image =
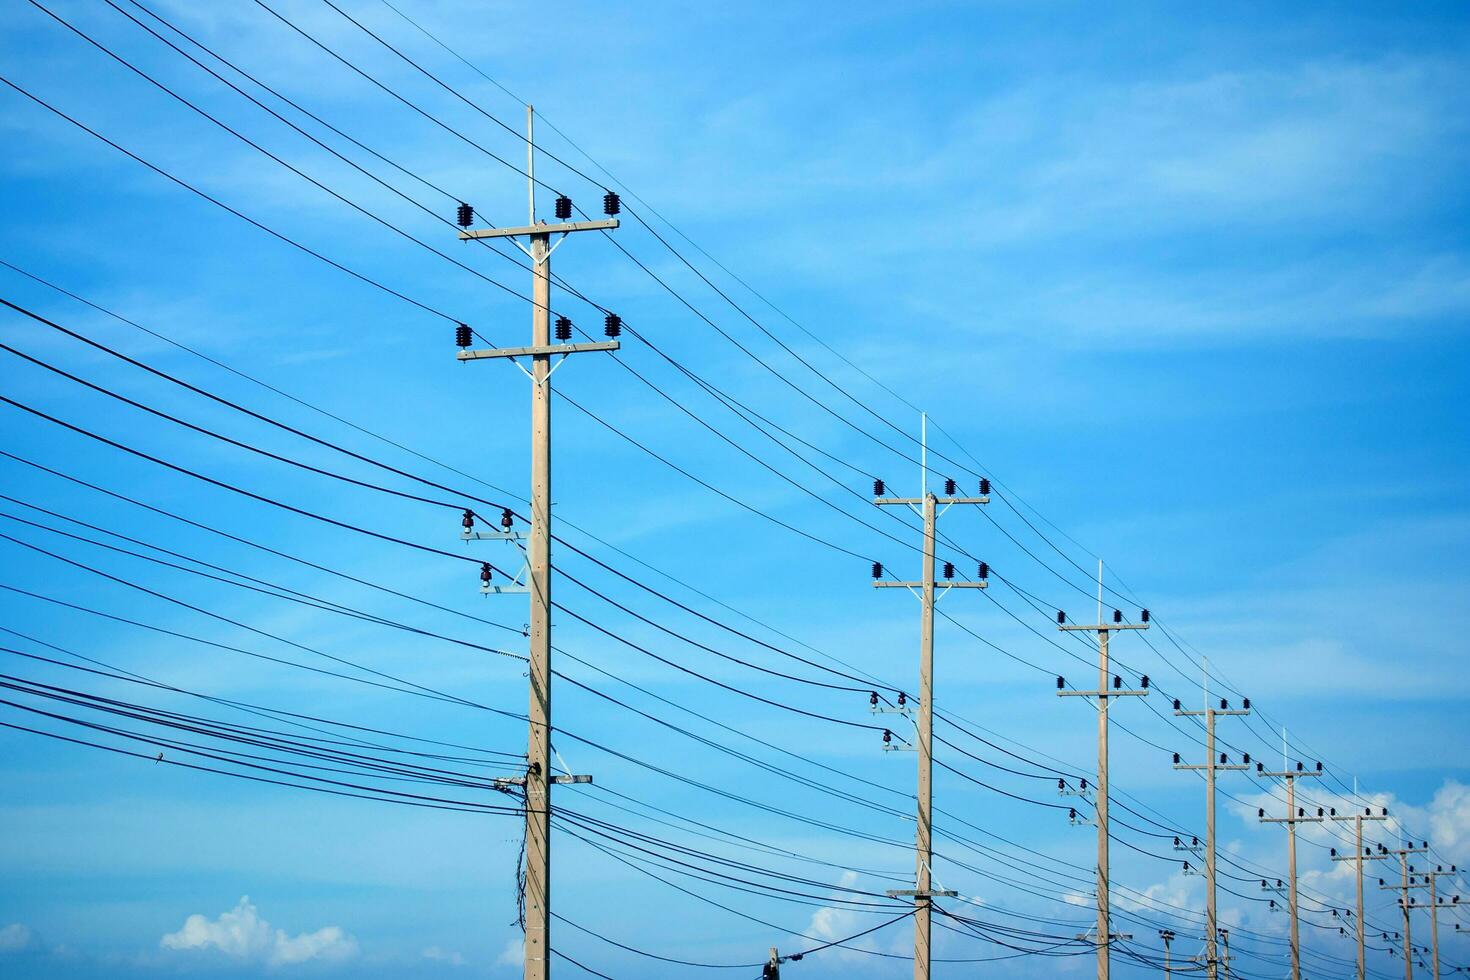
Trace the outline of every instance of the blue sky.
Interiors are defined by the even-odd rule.
[[[875,474],[901,494],[916,491],[918,408],[931,413],[934,478],[995,479],[995,502],[945,516],[942,558],[994,567],[991,589],[944,599],[935,704],[973,734],[940,725],[936,874],[975,919],[1062,936],[1087,926],[1093,831],[1069,825],[1053,770],[1090,775],[1096,763],[1092,709],[1054,696],[1056,673],[1086,685],[1092,652],[1054,630],[1053,609],[1089,618],[1097,558],[1130,617],[1147,605],[1157,628],[1114,645],[1122,670],[1151,675],[1156,695],[1116,707],[1112,775],[1130,827],[1115,827],[1114,905],[1146,958],[1167,925],[1196,953],[1202,890],[1160,827],[1203,831],[1202,788],[1169,757],[1203,752],[1167,700],[1201,701],[1199,657],[1257,713],[1220,726],[1230,751],[1275,762],[1287,723],[1291,761],[1325,762],[1311,806],[1387,805],[1443,864],[1470,862],[1470,769],[1465,762],[1466,369],[1470,364],[1468,21],[1457,4],[1186,7],[1162,4],[524,5],[394,0],[486,74],[458,62],[378,0],[340,5],[469,100],[461,102],[318,0],[265,2],[444,127],[355,74],[257,4],[146,0],[146,8],[398,166],[373,157],[168,35],[291,120],[443,219],[464,199],[497,225],[525,219],[525,180],[488,154],[521,164],[522,99],[541,114],[544,155],[536,175],[595,215],[604,185],[623,187],[630,211],[615,241],[580,235],[555,254],[556,273],[635,332],[616,356],[580,356],[559,371],[556,425],[556,510],[567,542],[689,607],[683,610],[563,547],[558,553],[560,615],[556,749],[598,788],[560,793],[567,809],[680,846],[808,879],[798,902],[664,873],[690,896],[564,832],[556,841],[555,907],[567,920],[626,946],[699,963],[745,964],[854,934],[901,910],[844,907],[842,888],[881,893],[912,873],[912,755],[881,752],[865,694],[793,682],[716,656],[837,683],[771,647],[900,689],[916,682],[916,604],[868,585],[868,560],[910,576],[918,532],[863,502]],[[195,521],[194,526],[1,456],[0,674],[250,725],[239,709],[77,670],[77,654],[198,694],[343,722],[495,755],[479,773],[511,773],[526,732],[515,718],[302,670],[334,657],[512,714],[527,697],[521,652],[522,599],[479,596],[475,564],[355,533],[242,497],[230,485],[412,543],[500,563],[504,553],[456,540],[465,492],[512,505],[527,487],[527,388],[510,364],[453,364],[453,319],[504,346],[528,342],[527,276],[245,100],[100,0],[47,0],[49,10],[281,160],[460,263],[430,253],[233,136],[27,3],[3,11],[3,77],[201,192],[412,302],[331,267],[123,155],[7,86],[0,91],[0,297],[212,393],[453,490],[434,492],[214,403],[6,309],[0,342],[159,411],[310,465],[454,504],[439,507],[349,486],[191,432],[2,351],[5,397],[218,480],[209,485],[0,404],[0,450]],[[31,977],[515,976],[517,819],[325,796],[155,762],[0,728],[0,965]],[[1286,870],[1282,832],[1255,819],[1280,790],[1240,774],[1222,779],[1221,844],[1234,863],[1222,905],[1242,977],[1282,975],[1285,927],[1254,879]],[[1331,829],[1307,828],[1302,849],[1309,976],[1351,976],[1352,945],[1335,933],[1353,884]],[[907,921],[785,967],[796,977],[898,976],[910,941]],[[410,633],[106,550],[95,541],[143,551],[78,521],[266,583],[436,634]],[[556,946],[615,978],[691,975],[558,924]],[[122,747],[127,741],[24,709],[105,719],[11,687],[0,721]],[[1006,976],[1090,975],[1088,955],[995,960]],[[1009,952],[973,934],[942,933],[936,955],[972,961]],[[762,434],[673,363],[779,426]],[[595,335],[602,313],[560,290],[553,304]],[[843,800],[716,749],[709,742],[860,798]],[[414,598],[400,597],[213,533],[221,531]],[[1370,922],[1398,928],[1388,894],[1370,888]],[[150,334],[45,287],[18,267],[149,329]],[[427,791],[504,806],[499,794],[431,786]],[[1470,945],[1449,934],[1445,962],[1470,963]],[[131,0],[116,5],[169,34]],[[1402,967],[1375,949],[1376,975]],[[1153,969],[1118,956],[1120,975]]]

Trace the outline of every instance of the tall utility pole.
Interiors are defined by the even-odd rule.
[[[1407,862],[1412,855],[1427,853],[1428,847],[1426,840],[1416,849],[1410,841],[1389,853],[1399,858],[1401,869],[1401,883],[1397,885],[1385,885],[1381,878],[1379,886],[1385,890],[1396,890],[1400,892],[1399,904],[1402,912],[1403,920],[1402,942],[1405,965],[1405,980],[1412,980],[1413,970],[1413,954],[1410,911],[1412,903],[1408,895],[1411,889],[1428,886],[1410,875],[1414,869]]]
[[[1175,933],[1172,930],[1164,929],[1159,931],[1159,935],[1164,945],[1164,968],[1165,980],[1172,980],[1171,945],[1172,941],[1175,937]]]
[[[1363,821],[1382,821],[1387,819],[1387,808],[1380,808],[1380,814],[1373,814],[1371,808],[1364,807],[1363,812],[1350,815],[1332,815],[1332,820],[1352,820],[1354,825],[1355,849],[1353,856],[1340,855],[1332,849],[1332,861],[1356,861],[1356,904],[1357,980],[1366,980],[1365,916],[1363,882],[1363,861],[1385,859],[1390,856],[1385,849],[1376,854],[1363,843]]]
[[[1454,895],[1452,900],[1447,902],[1440,899],[1437,890],[1437,878],[1445,876],[1453,876],[1457,874],[1457,868],[1453,865],[1447,870],[1441,865],[1434,870],[1423,872],[1428,881],[1430,900],[1428,906],[1431,913],[1431,925],[1433,980],[1440,980],[1440,962],[1438,932],[1438,908],[1459,907],[1459,895]]]
[[[1248,716],[1250,709],[1249,699],[1245,699],[1241,709],[1231,709],[1227,701],[1222,699],[1218,709],[1211,706],[1208,687],[1209,679],[1207,658],[1203,663],[1204,671],[1203,689],[1205,706],[1202,711],[1183,710],[1178,699],[1174,703],[1174,715],[1184,717],[1204,716],[1206,732],[1206,762],[1202,765],[1183,764],[1178,753],[1174,757],[1174,768],[1180,770],[1204,770],[1206,785],[1206,850],[1205,857],[1207,921],[1205,955],[1206,973],[1208,980],[1217,980],[1217,942],[1218,928],[1216,874],[1216,800],[1215,775],[1218,770],[1243,771],[1249,769],[1250,755],[1244,755],[1241,763],[1230,764],[1225,754],[1215,757],[1215,720],[1217,716]]]
[[[1097,980],[1110,980],[1110,944],[1117,936],[1111,932],[1109,898],[1109,831],[1108,812],[1109,790],[1108,763],[1109,701],[1117,696],[1148,696],[1148,677],[1141,677],[1141,690],[1122,690],[1121,678],[1114,676],[1110,690],[1109,638],[1112,631],[1148,629],[1149,610],[1142,610],[1140,624],[1124,623],[1121,611],[1114,610],[1111,624],[1102,623],[1102,562],[1099,563],[1097,623],[1093,625],[1068,625],[1064,611],[1057,614],[1058,626],[1061,631],[1087,631],[1097,633],[1099,654],[1099,689],[1092,691],[1065,690],[1065,678],[1057,677],[1058,695],[1096,698],[1098,718],[1098,767],[1095,806],[1097,833],[1097,917],[1095,943],[1097,954]]]
[[[550,851],[551,785],[555,782],[588,782],[587,777],[551,776],[551,538],[551,388],[552,358],[587,351],[613,351],[621,345],[616,341],[569,344],[571,323],[558,321],[556,343],[552,343],[549,256],[571,232],[616,229],[618,219],[566,222],[571,214],[571,200],[561,196],[556,203],[557,225],[537,221],[535,202],[533,109],[527,108],[528,226],[470,230],[474,211],[467,205],[459,205],[460,240],[508,238],[531,259],[533,278],[532,345],[527,347],[469,350],[471,331],[462,324],[457,332],[460,362],[494,358],[530,358],[532,369],[526,373],[532,382],[530,531],[526,551],[528,589],[490,586],[488,563],[482,570],[483,591],[528,591],[530,596],[529,635],[529,722],[527,766],[524,782],[525,817],[524,980],[548,980],[550,969]],[[619,210],[616,194],[604,197],[604,211],[611,215]],[[617,318],[608,317],[607,335],[616,336]],[[529,247],[520,244],[519,238],[529,239]],[[473,519],[466,515],[467,532]]]
[[[1223,980],[1229,980],[1229,965],[1231,958],[1229,951],[1229,930],[1222,927],[1219,931],[1220,938],[1223,948],[1223,952],[1220,958],[1221,964],[1224,968]]]
[[[943,582],[936,582],[936,535],[938,518],[954,504],[988,504],[989,481],[981,479],[979,497],[957,497],[955,480],[946,480],[943,503],[928,487],[927,446],[927,415],[921,417],[921,495],[917,498],[887,497],[883,480],[874,481],[874,504],[881,506],[907,506],[924,519],[921,580],[917,581],[883,581],[881,564],[873,564],[874,587],[885,588],[907,588],[918,597],[921,603],[920,681],[916,726],[918,767],[917,780],[916,888],[888,891],[889,897],[913,897],[915,905],[915,933],[914,980],[929,980],[931,965],[931,932],[932,898],[956,892],[932,890],[932,724],[934,609],[937,601],[951,588],[986,588],[988,568],[981,562],[977,581],[955,581],[953,563],[945,562]]]
[[[1302,763],[1298,762],[1295,771],[1290,771],[1286,764],[1286,735],[1283,729],[1283,772],[1267,772],[1261,764],[1256,765],[1258,776],[1284,779],[1287,791],[1287,816],[1283,818],[1266,817],[1264,807],[1258,811],[1259,818],[1265,823],[1284,823],[1288,830],[1288,870],[1289,886],[1288,901],[1290,925],[1291,980],[1301,980],[1301,953],[1299,929],[1298,886],[1296,860],[1296,827],[1298,823],[1322,822],[1326,817],[1320,810],[1316,816],[1308,816],[1303,808],[1297,807],[1295,801],[1295,780],[1304,777],[1316,777],[1321,775],[1321,764],[1317,762],[1315,770],[1305,770]]]

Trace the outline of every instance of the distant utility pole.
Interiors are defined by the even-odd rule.
[[[1437,878],[1444,876],[1452,876],[1457,874],[1457,868],[1453,865],[1447,870],[1441,865],[1434,870],[1423,872],[1428,881],[1430,900],[1428,906],[1431,913],[1432,959],[1433,967],[1433,980],[1440,980],[1440,960],[1438,934],[1438,909],[1443,908],[1459,907],[1459,896],[1455,894],[1449,902],[1439,899],[1437,889]]]
[[[979,497],[956,497],[956,481],[947,478],[943,503],[928,489],[927,444],[927,415],[921,416],[921,495],[917,498],[887,497],[883,480],[874,480],[874,504],[881,506],[907,506],[922,517],[924,523],[921,579],[917,581],[883,581],[883,567],[878,562],[872,567],[875,588],[908,588],[921,602],[920,678],[917,729],[918,776],[917,783],[916,888],[888,891],[889,897],[913,897],[915,905],[915,933],[914,980],[929,980],[931,965],[931,921],[933,896],[956,895],[955,891],[932,890],[932,725],[934,604],[951,588],[987,588],[988,566],[980,562],[977,581],[954,580],[954,564],[945,562],[943,582],[936,582],[936,535],[938,518],[954,504],[988,504],[989,480],[981,479]]]
[[[1258,812],[1258,817],[1265,823],[1285,823],[1288,830],[1288,860],[1291,980],[1301,980],[1301,951],[1299,933],[1298,886],[1296,862],[1296,824],[1322,822],[1326,817],[1319,808],[1317,816],[1308,816],[1303,808],[1297,807],[1295,801],[1295,782],[1297,778],[1321,776],[1321,763],[1317,762],[1315,770],[1304,770],[1303,764],[1298,761],[1295,771],[1289,771],[1286,762],[1286,734],[1283,729],[1283,772],[1266,772],[1262,764],[1257,763],[1257,776],[1284,779],[1287,790],[1287,817],[1281,818],[1266,817],[1263,807]]]
[[[1217,716],[1241,716],[1250,714],[1250,699],[1244,699],[1242,709],[1230,709],[1227,701],[1222,699],[1218,709],[1211,706],[1208,685],[1209,681],[1208,660],[1203,663],[1204,675],[1203,686],[1205,707],[1202,711],[1182,709],[1179,699],[1174,701],[1174,715],[1185,717],[1204,716],[1206,732],[1206,762],[1202,765],[1183,764],[1178,753],[1174,754],[1174,768],[1181,770],[1203,770],[1206,775],[1206,842],[1205,861],[1207,922],[1205,956],[1207,980],[1217,980],[1217,937],[1218,931],[1216,869],[1216,798],[1215,775],[1218,770],[1243,771],[1249,769],[1250,759],[1246,754],[1240,764],[1229,764],[1226,754],[1220,754],[1217,761],[1215,750],[1215,720]]]
[[[587,351],[613,351],[621,347],[616,339],[593,343],[570,343],[571,322],[559,318],[553,344],[550,313],[550,255],[571,232],[617,229],[617,218],[569,223],[572,202],[563,196],[556,200],[557,225],[537,221],[535,203],[533,108],[527,105],[527,159],[529,224],[523,227],[472,229],[474,210],[466,203],[458,207],[459,239],[508,238],[531,259],[533,277],[532,346],[495,349],[469,349],[473,336],[469,327],[461,324],[455,334],[460,362],[492,358],[530,358],[532,370],[521,369],[532,381],[530,533],[526,549],[527,585],[518,574],[509,586],[491,585],[491,565],[482,566],[482,592],[530,592],[529,657],[529,725],[527,767],[524,782],[525,817],[524,980],[548,980],[550,969],[550,851],[551,783],[588,781],[589,777],[551,776],[551,536],[551,388],[552,358]],[[464,538],[516,539],[508,510],[501,519],[505,532],[473,532],[473,514],[466,513]],[[613,216],[620,209],[616,194],[604,196],[604,212]],[[621,321],[610,314],[605,325],[608,338],[617,337]],[[520,244],[518,238],[528,238],[529,248]]]
[[[1382,821],[1387,819],[1387,808],[1380,808],[1380,814],[1373,814],[1371,808],[1365,807],[1362,812],[1351,815],[1332,815],[1332,820],[1353,820],[1355,835],[1355,850],[1352,856],[1338,855],[1335,848],[1331,853],[1333,861],[1356,861],[1356,906],[1357,980],[1366,980],[1365,915],[1363,885],[1363,861],[1385,859],[1390,856],[1385,848],[1376,854],[1363,843],[1363,821]]]
[[[1224,968],[1223,975],[1223,980],[1229,980],[1229,965],[1231,958],[1229,951],[1229,930],[1222,927],[1219,931],[1220,938],[1223,948],[1223,952],[1220,958],[1221,964]]]
[[[1164,945],[1164,966],[1165,980],[1172,980],[1171,947],[1172,940],[1175,938],[1175,934],[1172,930],[1162,929],[1158,933]]]
[[[1409,891],[1414,888],[1427,887],[1426,883],[1418,882],[1410,875],[1414,869],[1407,862],[1412,855],[1427,853],[1428,847],[1426,840],[1416,849],[1410,841],[1389,853],[1399,858],[1401,869],[1401,883],[1397,885],[1387,885],[1380,879],[1380,888],[1387,890],[1396,890],[1400,892],[1399,903],[1403,918],[1403,929],[1402,936],[1405,965],[1405,980],[1412,980],[1413,970],[1413,953],[1410,911],[1412,902],[1409,897]]]
[[[1057,677],[1058,695],[1096,698],[1098,717],[1098,766],[1095,808],[1097,831],[1097,918],[1095,939],[1098,980],[1110,980],[1110,947],[1113,939],[1128,938],[1111,932],[1109,898],[1109,835],[1108,812],[1109,790],[1108,763],[1109,701],[1118,696],[1148,696],[1148,677],[1143,675],[1139,690],[1122,690],[1120,677],[1112,676],[1112,690],[1109,689],[1109,636],[1112,631],[1148,629],[1150,615],[1147,609],[1142,610],[1139,624],[1124,623],[1121,611],[1114,609],[1111,624],[1102,623],[1102,563],[1099,564],[1097,623],[1093,625],[1067,624],[1065,612],[1057,613],[1058,628],[1063,631],[1096,631],[1099,653],[1099,683],[1096,691],[1065,691],[1065,678]]]

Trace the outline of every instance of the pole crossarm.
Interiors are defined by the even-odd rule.
[[[935,589],[966,588],[988,588],[988,581],[979,581],[941,580],[935,583]],[[925,583],[921,581],[876,581],[872,583],[874,588],[898,588],[919,589],[923,588]]]
[[[620,341],[605,341],[579,343],[536,345],[508,348],[474,349],[459,350],[456,354],[456,360],[467,361],[497,358],[513,358],[525,356],[549,356],[596,351],[611,351],[620,350]]]
[[[1076,631],[1109,632],[1125,630],[1147,630],[1151,624],[1143,623],[1136,624],[1124,623],[1114,623],[1112,624],[1082,625],[1074,624],[1059,624],[1058,629],[1064,631]]]
[[[552,224],[540,223],[526,226],[502,228],[476,229],[464,229],[458,233],[459,240],[470,240],[494,238],[508,238],[532,236],[547,236],[555,234],[568,234],[574,232],[612,230],[621,226],[618,218]]]

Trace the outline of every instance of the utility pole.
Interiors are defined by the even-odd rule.
[[[1288,830],[1288,860],[1291,980],[1301,980],[1301,952],[1299,932],[1298,886],[1296,860],[1296,827],[1298,823],[1322,822],[1326,817],[1320,809],[1317,816],[1308,816],[1303,808],[1297,807],[1295,801],[1295,780],[1304,777],[1317,777],[1321,775],[1321,763],[1317,762],[1315,770],[1304,770],[1303,764],[1298,761],[1295,771],[1290,771],[1286,764],[1286,734],[1283,729],[1283,772],[1265,772],[1263,764],[1257,763],[1257,776],[1284,779],[1287,791],[1287,818],[1266,817],[1264,808],[1259,809],[1258,816],[1265,823],[1285,823]]]
[[[1057,677],[1058,696],[1095,697],[1098,711],[1098,766],[1095,808],[1097,831],[1097,917],[1095,943],[1097,954],[1097,980],[1110,980],[1110,942],[1123,936],[1111,933],[1109,898],[1109,833],[1108,812],[1109,790],[1108,763],[1109,701],[1118,696],[1148,696],[1148,677],[1141,677],[1141,690],[1122,690],[1120,677],[1112,676],[1112,690],[1109,689],[1109,636],[1114,631],[1148,629],[1150,615],[1147,609],[1142,610],[1139,624],[1124,623],[1121,611],[1114,609],[1111,624],[1104,623],[1102,612],[1102,561],[1099,565],[1097,623],[1093,625],[1067,624],[1065,611],[1057,614],[1058,628],[1062,631],[1096,631],[1099,654],[1099,689],[1092,691],[1065,690],[1065,678]]]
[[[1209,680],[1207,657],[1203,662],[1204,674],[1203,686],[1205,707],[1202,711],[1182,710],[1179,699],[1174,701],[1174,715],[1184,717],[1204,716],[1206,731],[1206,762],[1202,765],[1183,764],[1178,753],[1174,754],[1174,769],[1179,770],[1204,770],[1206,785],[1206,846],[1205,859],[1207,924],[1205,958],[1207,980],[1217,980],[1217,937],[1218,931],[1216,869],[1216,800],[1215,775],[1218,770],[1237,771],[1249,770],[1250,756],[1245,754],[1240,764],[1230,764],[1225,754],[1220,754],[1217,761],[1215,750],[1215,720],[1217,716],[1244,716],[1250,713],[1250,699],[1244,699],[1242,709],[1230,709],[1228,701],[1221,699],[1218,710],[1211,705],[1208,686]]]
[[[470,328],[461,324],[456,333],[460,362],[508,357],[532,380],[530,530],[526,547],[526,569],[507,586],[491,585],[489,563],[482,566],[482,592],[528,592],[530,597],[529,634],[529,721],[527,767],[523,784],[525,809],[524,980],[547,980],[550,971],[551,867],[551,784],[558,782],[589,782],[589,777],[551,776],[551,544],[552,536],[551,455],[551,373],[567,355],[587,351],[616,351],[619,342],[570,343],[571,322],[559,318],[554,343],[551,330],[550,255],[571,232],[617,229],[617,218],[569,223],[572,202],[564,196],[556,200],[556,225],[537,221],[535,202],[533,109],[527,105],[528,226],[471,230],[474,209],[463,203],[458,208],[459,239],[507,238],[531,259],[533,279],[532,344],[527,347],[472,350]],[[508,510],[501,520],[506,532],[473,532],[473,515],[466,513],[464,537],[512,538]],[[604,196],[604,210],[610,217],[620,209],[616,194]],[[606,333],[616,338],[621,321],[609,314]],[[516,358],[529,358],[533,367],[528,372]],[[521,244],[519,238],[529,239],[529,247]]]
[[[1399,904],[1403,915],[1403,952],[1405,963],[1405,980],[1412,980],[1413,970],[1413,949],[1412,944],[1409,891],[1414,888],[1427,887],[1424,883],[1417,883],[1410,874],[1413,869],[1408,863],[1409,856],[1428,852],[1427,840],[1417,849],[1409,842],[1389,853],[1398,857],[1401,865],[1401,885],[1385,885],[1382,878],[1379,883],[1383,890],[1396,890],[1400,892]]]
[[[1424,872],[1424,876],[1428,879],[1430,897],[1429,906],[1431,914],[1431,924],[1433,980],[1440,980],[1440,960],[1438,934],[1438,909],[1443,908],[1459,907],[1459,896],[1455,894],[1450,901],[1446,902],[1439,899],[1437,891],[1437,879],[1445,875],[1457,875],[1457,868],[1453,865],[1447,870],[1441,865],[1434,870]]]
[[[1371,808],[1365,807],[1362,812],[1351,815],[1332,815],[1332,820],[1353,820],[1355,835],[1355,850],[1352,856],[1338,855],[1335,848],[1331,851],[1332,861],[1356,861],[1356,904],[1357,980],[1366,980],[1365,914],[1363,884],[1363,861],[1368,860],[1386,859],[1389,855],[1385,849],[1376,854],[1363,844],[1363,821],[1382,821],[1387,819],[1387,808],[1380,808],[1380,814],[1373,814]]]
[[[1172,930],[1162,929],[1158,933],[1164,944],[1164,966],[1165,980],[1172,980],[1171,949],[1172,940],[1175,938],[1175,934]]]
[[[1223,948],[1223,952],[1219,959],[1223,967],[1223,980],[1229,980],[1229,965],[1231,958],[1229,951],[1229,930],[1225,928],[1219,928],[1219,935]]]
[[[915,930],[914,980],[929,980],[931,967],[931,922],[933,897],[953,895],[957,892],[932,889],[932,728],[934,607],[950,588],[978,589],[987,587],[988,566],[980,562],[977,581],[954,580],[954,564],[945,562],[943,582],[936,582],[936,538],[938,518],[955,504],[988,504],[989,480],[981,479],[979,497],[957,497],[955,480],[945,480],[944,507],[928,487],[927,446],[927,415],[921,416],[921,495],[917,498],[888,497],[883,480],[874,480],[874,504],[881,506],[907,506],[924,519],[921,580],[917,581],[884,581],[882,564],[872,566],[875,588],[907,588],[919,598],[921,607],[920,679],[918,713],[916,725],[918,766],[917,783],[916,888],[888,891],[889,897],[913,897]]]
[[[772,946],[769,951],[769,957],[767,963],[763,965],[762,971],[761,980],[780,980],[780,960],[777,947]]]

